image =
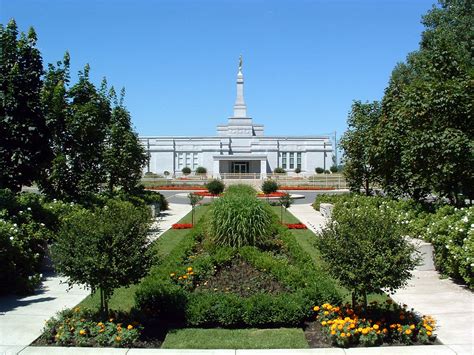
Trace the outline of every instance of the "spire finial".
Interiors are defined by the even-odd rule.
[[[242,71],[243,61],[242,55],[240,55],[239,60],[239,65],[238,69],[240,73]]]

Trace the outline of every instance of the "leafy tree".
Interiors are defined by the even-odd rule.
[[[343,159],[345,164],[344,174],[352,192],[359,192],[362,185],[364,187],[366,195],[370,195],[370,185],[377,181],[378,177],[374,170],[374,159],[373,148],[375,144],[375,139],[374,130],[380,118],[381,112],[381,106],[379,102],[375,101],[371,103],[363,103],[359,101],[355,101],[352,106],[348,121],[348,130],[342,137],[340,144],[344,151]]]
[[[1,88],[0,103],[0,188],[9,188],[15,191],[19,191],[22,185],[29,185],[37,179],[41,171],[48,162],[51,156],[48,143],[48,132],[45,120],[41,109],[40,94],[42,83],[41,77],[43,72],[42,59],[40,52],[36,47],[37,37],[33,28],[29,29],[28,34],[23,33],[18,37],[18,30],[15,21],[11,20],[6,27],[0,26],[1,65],[0,70],[0,84]]]
[[[108,129],[107,146],[104,157],[109,189],[112,193],[114,187],[121,187],[126,191],[130,191],[137,185],[141,178],[143,166],[147,163],[148,158],[144,148],[140,143],[137,134],[133,131],[130,114],[123,104],[126,89],[122,89],[118,103],[113,88],[111,90],[111,97],[114,103],[111,118],[111,123]]]
[[[397,222],[398,212],[381,199],[374,197],[355,196],[341,204],[335,204],[332,215],[332,221],[322,231],[318,241],[323,258],[327,261],[330,273],[352,292],[353,308],[359,298],[367,305],[367,293],[381,293],[385,290],[393,291],[405,285],[411,276],[411,272],[419,262],[419,257],[415,256],[415,246],[402,237],[403,231]]]
[[[281,215],[280,222],[283,223],[283,209],[287,209],[288,208],[292,205],[294,201],[290,194],[289,193],[285,193],[284,195],[279,198],[280,207],[280,213]]]
[[[378,165],[376,169],[385,190],[394,195],[408,194],[415,199],[420,199],[431,192],[448,197],[453,203],[459,203],[461,193],[472,198],[474,182],[474,122],[472,118],[472,109],[474,76],[471,45],[474,40],[474,34],[471,29],[472,19],[471,2],[466,0],[440,0],[440,7],[435,7],[424,16],[422,21],[425,26],[419,50],[409,55],[405,63],[398,64],[393,72],[382,102],[382,116],[375,133],[379,140],[375,154]]]
[[[207,173],[207,169],[204,167],[200,167],[202,166],[196,168],[196,174],[205,174]]]
[[[108,302],[114,289],[136,283],[147,273],[152,262],[151,251],[148,247],[147,232],[150,219],[148,208],[141,206],[135,206],[128,202],[117,200],[109,200],[105,206],[94,211],[82,209],[72,213],[65,219],[56,242],[52,245],[52,254],[55,267],[59,273],[67,277],[69,285],[77,284],[81,285],[86,284],[93,293],[100,290],[101,302],[101,310],[104,315],[108,312]]]
[[[191,168],[190,168],[186,166],[187,167],[182,168],[182,171],[183,175],[189,175],[191,172]]]
[[[278,183],[275,181],[270,179],[263,181],[261,188],[264,194],[270,194],[276,192],[278,189]]]
[[[205,185],[208,190],[208,192],[212,194],[213,195],[217,195],[221,194],[224,190],[225,189],[225,185],[221,180],[217,179],[213,179]]]

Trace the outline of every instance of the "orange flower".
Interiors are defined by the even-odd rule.
[[[430,335],[431,337],[432,333],[431,331],[427,331],[426,333],[429,337]]]
[[[315,311],[319,311],[320,309],[320,307],[318,306],[314,306],[313,309]]]
[[[85,335],[86,333],[87,332],[83,329],[82,328],[79,332],[80,335]]]
[[[405,332],[406,335],[410,335],[412,333],[411,329],[407,329]]]

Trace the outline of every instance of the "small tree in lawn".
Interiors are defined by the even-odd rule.
[[[198,195],[193,193],[189,193],[188,196],[188,198],[192,207],[192,225],[194,225],[195,208],[197,204],[203,200],[203,196]]]
[[[285,207],[285,209],[289,208],[294,201],[291,197],[289,193],[285,193],[284,195],[279,198],[279,200],[281,208],[281,223],[283,223],[283,210]]]
[[[383,293],[385,289],[391,292],[405,285],[411,276],[411,272],[419,262],[419,257],[415,256],[415,246],[409,243],[402,235],[401,225],[397,224],[397,213],[385,202],[381,199],[356,196],[343,204],[336,204],[332,214],[332,221],[322,230],[319,240],[319,248],[323,257],[328,263],[330,273],[341,282],[340,283],[351,291],[353,308],[359,300],[367,307],[367,293]]]
[[[149,210],[143,206],[137,207],[128,202],[116,200],[110,200],[105,206],[94,211],[83,209],[77,210],[65,218],[57,239],[52,248],[52,256],[56,270],[62,275],[67,276],[67,281],[70,286],[74,284],[87,285],[93,293],[100,291],[100,309],[104,317],[108,312],[108,302],[115,288],[131,285],[138,282],[148,271],[152,261],[151,251],[148,247],[147,233],[150,219]]]

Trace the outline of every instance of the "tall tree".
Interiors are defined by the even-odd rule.
[[[355,101],[352,106],[348,119],[348,123],[349,129],[343,136],[340,142],[340,146],[344,151],[343,159],[344,163],[344,168],[343,172],[350,187],[351,191],[359,192],[362,186],[364,188],[366,195],[370,195],[370,185],[378,180],[374,167],[375,163],[373,149],[375,142],[374,130],[381,116],[381,106],[379,102],[375,101],[371,103],[363,103],[360,101]]]
[[[137,135],[133,130],[131,123],[131,117],[129,112],[124,105],[125,88],[122,89],[119,101],[117,102],[115,91],[111,88],[110,96],[114,104],[111,117],[107,142],[107,148],[105,152],[105,166],[107,173],[109,191],[112,191],[116,187],[122,188],[127,192],[131,191],[138,183],[142,175],[142,170],[148,158],[144,148],[140,143]]]
[[[455,203],[459,202],[459,196],[461,192],[472,198],[474,179],[474,151],[473,88],[474,78],[472,48],[474,34],[470,27],[473,21],[471,2],[466,0],[443,0],[422,19],[425,28],[419,50],[409,55],[406,62],[398,65],[394,70],[383,100],[382,118],[376,132],[379,142],[376,154],[383,186],[390,192],[397,195],[406,193],[418,200],[431,192],[450,198]]]
[[[0,26],[1,59],[0,78],[1,93],[0,98],[0,188],[9,188],[15,191],[19,191],[23,185],[29,185],[38,178],[39,174],[48,163],[51,156],[48,143],[49,138],[45,120],[41,110],[40,95],[42,83],[41,77],[43,72],[42,59],[40,52],[36,47],[37,37],[33,28],[29,29],[28,34],[23,33],[18,37],[18,30],[15,21],[11,20],[6,27]]]

